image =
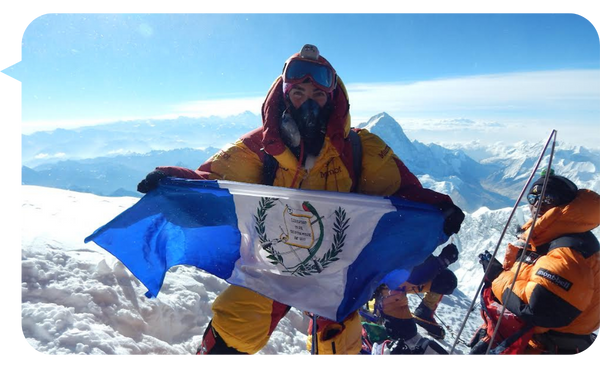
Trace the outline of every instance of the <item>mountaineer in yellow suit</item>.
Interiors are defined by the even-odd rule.
[[[404,164],[379,137],[365,130],[355,129],[362,148],[362,157],[358,158],[358,170],[353,164],[353,147],[349,138],[351,128],[348,97],[344,85],[329,62],[319,54],[319,50],[314,45],[305,45],[300,52],[295,54],[286,61],[283,72],[272,85],[262,107],[263,126],[250,132],[233,144],[225,148],[195,170],[178,167],[158,167],[139,183],[138,190],[143,193],[153,190],[162,177],[170,176],[194,179],[225,180],[273,185],[282,187],[359,193],[381,196],[395,196],[437,206],[445,216],[444,231],[449,235],[458,232],[464,217],[463,211],[453,204],[449,196],[425,189]],[[206,330],[198,354],[255,354],[266,345],[273,331],[291,307],[244,288],[231,285],[215,299],[212,307],[213,318]],[[322,318],[318,319],[319,354],[358,354],[361,348],[361,326],[357,311],[340,324]]]
[[[374,344],[371,350],[371,354],[447,354],[440,345],[434,341],[422,337],[417,330],[417,324],[424,328],[434,339],[444,339],[444,330],[435,320],[433,315],[443,296],[451,294],[457,286],[457,278],[447,267],[458,260],[459,251],[455,244],[450,243],[444,247],[438,256],[431,255],[421,264],[413,268],[406,282],[391,290],[383,283],[374,293],[373,314],[367,313],[363,315],[367,321],[371,318],[375,322],[384,326],[387,335],[390,340],[383,344]],[[419,294],[426,293],[420,304],[413,313],[410,312],[407,294]]]

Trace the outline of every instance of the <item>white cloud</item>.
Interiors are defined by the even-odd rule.
[[[555,128],[562,139],[577,144],[597,146],[597,138],[600,134],[598,119],[600,115],[600,70],[564,70],[475,76],[408,83],[350,84],[346,85],[350,98],[352,119],[355,126],[376,114],[385,111],[399,122],[410,138],[425,142],[436,141],[468,141],[478,139],[491,142],[521,139],[536,141],[544,138]]]
[[[36,159],[43,159],[58,158],[62,158],[66,157],[66,154],[61,152],[60,153],[52,154],[41,153],[33,157]]]
[[[399,122],[411,138],[425,141],[480,139],[493,142],[500,140],[510,141],[514,137],[535,140],[545,137],[553,129],[557,129],[561,137],[575,143],[597,146],[597,138],[600,134],[597,121],[600,114],[600,70],[563,70],[474,76],[407,83],[346,84],[350,98],[352,120],[354,127],[381,112],[386,112]],[[200,117],[216,116],[225,117],[249,111],[259,116],[264,96],[191,101],[171,106],[170,110],[159,116],[140,116],[122,117],[117,120],[158,119],[174,119],[179,116]],[[47,130],[58,127],[67,128],[78,126],[98,124],[102,121],[77,121],[65,122],[24,122],[23,133],[35,131],[34,124]],[[104,122],[116,121],[104,119]]]
[[[75,129],[80,127],[97,125],[116,122],[117,121],[137,120],[142,118],[149,119],[149,117],[124,117],[118,119],[114,118],[92,119],[66,119],[46,120],[22,121],[21,128],[21,134],[30,134],[39,131],[51,131],[57,129]],[[176,118],[177,116],[173,115],[167,118]],[[156,119],[160,117],[152,117]]]
[[[354,116],[370,116],[383,110],[393,116],[456,117],[457,112],[463,115],[468,112],[482,116],[488,115],[492,118],[500,113],[511,113],[515,116],[522,113],[533,114],[539,111],[546,113],[550,111],[567,111],[577,116],[580,109],[600,111],[598,105],[600,101],[600,72],[596,70],[569,70],[563,71],[534,72],[476,76],[416,82],[409,84],[390,83],[374,84],[348,84],[347,87]]]
[[[127,121],[159,119],[175,119],[180,116],[197,117],[203,117],[216,116],[225,117],[239,114],[249,111],[257,115],[261,114],[261,107],[265,97],[262,96],[258,97],[251,97],[232,99],[206,100],[192,101],[179,104],[170,107],[170,111],[163,114],[151,116],[125,116],[117,118],[91,119],[70,119],[56,120],[24,121],[22,125],[22,134],[28,134],[42,130],[51,130],[59,128],[70,129],[87,126],[109,123],[117,121]]]
[[[567,112],[576,118],[580,112],[600,111],[600,70],[567,70],[559,71],[517,73],[475,76],[410,83],[378,83],[364,84],[350,83],[346,85],[350,98],[351,110],[353,117],[365,120],[378,113],[385,111],[395,118],[408,117],[427,119],[433,118],[456,119],[469,114],[478,119],[498,122],[498,116],[510,114],[510,118],[535,116],[538,112],[545,115],[553,111]],[[205,100],[187,102],[173,107],[173,114],[203,116],[226,116],[248,111],[259,115],[264,96],[233,99]]]
[[[179,115],[204,117],[207,116],[229,116],[238,114],[249,111],[260,116],[262,103],[263,103],[265,98],[263,95],[259,97],[249,97],[233,99],[227,99],[205,100],[193,101],[184,103],[174,106],[174,112]]]

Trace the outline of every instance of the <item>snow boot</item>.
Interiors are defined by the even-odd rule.
[[[407,340],[397,339],[399,340],[386,341],[381,344],[374,344],[372,354],[375,355],[433,355],[448,355],[448,352],[443,347],[433,340],[423,338],[419,333],[412,338]]]
[[[434,317],[434,312],[441,297],[434,303],[430,303],[429,299],[435,299],[440,294],[433,295],[430,298],[429,295],[434,293],[428,293],[420,304],[413,313],[414,318],[416,323],[427,331],[429,335],[435,339],[443,340],[445,336],[445,331],[442,326],[438,324]],[[434,306],[430,307],[426,304],[432,305]]]
[[[413,354],[419,354],[440,355],[448,355],[448,352],[440,345],[436,341],[425,338],[421,338],[417,343],[415,347],[411,349]]]
[[[225,341],[221,337],[212,326],[212,319],[208,325],[203,336],[203,339],[200,346],[197,351],[196,355],[223,354],[232,355],[247,354],[227,345]]]

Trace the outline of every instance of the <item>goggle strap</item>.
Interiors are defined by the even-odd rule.
[[[289,83],[289,82],[300,81],[308,78],[317,84],[327,89],[328,92],[332,91],[336,86],[336,77],[332,68],[326,65],[301,59],[294,59],[285,65],[283,74],[284,82]],[[325,70],[325,75],[314,73],[321,70]],[[296,71],[295,75],[290,76],[290,71]],[[292,64],[296,64],[294,69],[290,68]],[[297,68],[299,64],[300,68]]]

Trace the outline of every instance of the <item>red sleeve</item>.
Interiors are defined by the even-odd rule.
[[[171,166],[161,166],[156,168],[156,170],[160,170],[167,174],[167,176],[188,179],[208,179],[208,173],[200,170],[193,170],[181,167]]]
[[[417,202],[431,204],[433,205],[445,202],[453,203],[449,196],[423,187],[416,176],[412,173],[400,159],[394,157],[397,166],[401,176],[401,184],[399,189],[394,195],[401,198]]]

